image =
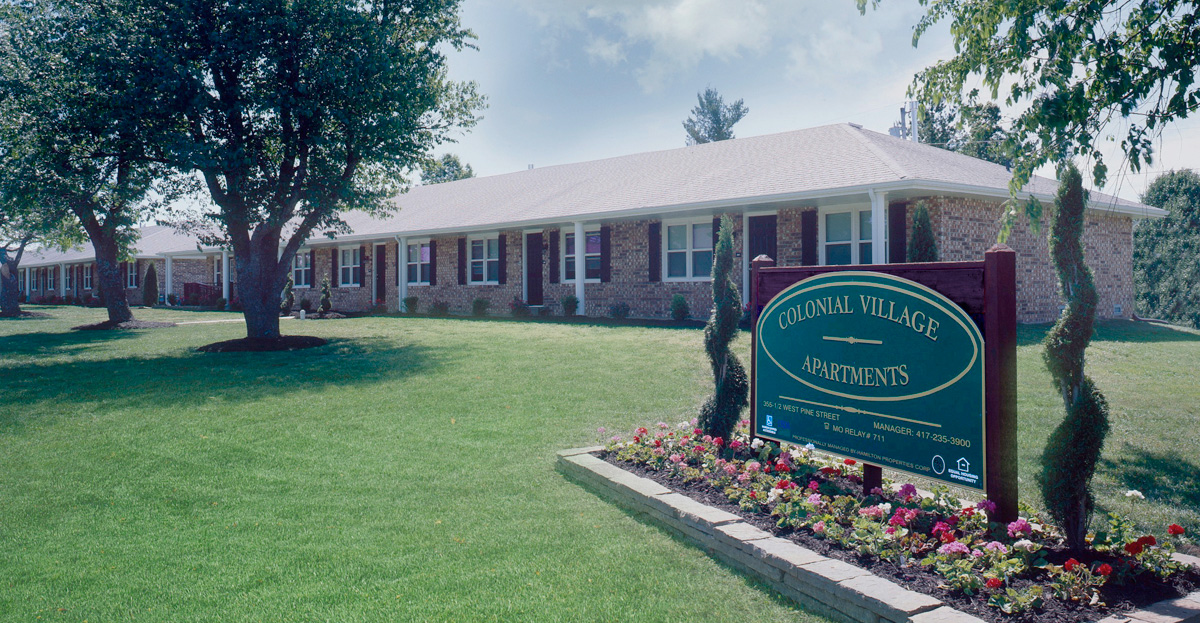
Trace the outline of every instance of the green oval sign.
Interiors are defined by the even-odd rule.
[[[773,298],[763,309],[756,328],[756,359],[754,377],[757,401],[756,435],[783,441],[812,444],[824,450],[967,487],[984,489],[984,458],[983,338],[973,320],[949,299],[930,288],[905,279],[881,273],[846,271],[819,275],[794,284]]]

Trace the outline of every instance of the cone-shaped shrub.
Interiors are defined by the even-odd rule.
[[[295,303],[294,284],[292,273],[291,275],[290,271],[281,296],[281,302],[280,309],[281,315],[289,315]]]
[[[907,262],[938,262],[938,251],[928,208],[924,202],[918,202],[913,213],[913,222],[907,249]]]
[[[159,295],[157,271],[154,262],[151,261],[145,275],[143,290],[143,305],[146,307],[151,307],[157,304]]]
[[[748,383],[746,371],[734,353],[730,352],[730,344],[737,335],[741,309],[738,291],[732,279],[733,260],[732,219],[727,215],[722,215],[712,271],[713,308],[704,333],[705,348],[710,360],[715,384],[714,394],[703,403],[699,416],[699,424],[705,433],[728,441],[743,409],[748,403]]]
[[[323,314],[328,312],[332,309],[330,283],[328,277],[324,277],[322,281],[318,311]]]
[[[1107,402],[1084,372],[1085,352],[1093,333],[1097,302],[1097,294],[1092,274],[1084,262],[1082,237],[1087,196],[1083,188],[1080,174],[1073,164],[1069,164],[1060,171],[1060,183],[1049,233],[1050,251],[1066,306],[1057,322],[1044,341],[1044,359],[1064,404],[1066,417],[1051,435],[1043,454],[1038,481],[1047,510],[1063,531],[1072,550],[1083,550],[1086,546],[1085,538],[1094,506],[1091,483],[1109,427]]]

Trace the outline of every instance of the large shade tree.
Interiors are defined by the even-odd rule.
[[[1091,159],[1094,183],[1103,185],[1109,169],[1098,144],[1120,128],[1120,146],[1133,171],[1152,160],[1154,138],[1172,121],[1186,118],[1200,107],[1200,86],[1195,82],[1200,61],[1200,22],[1194,2],[1177,0],[1113,0],[1045,2],[1038,0],[920,0],[929,9],[914,30],[913,45],[938,22],[949,21],[956,54],[918,73],[911,88],[920,102],[967,105],[978,83],[994,99],[1001,98],[1011,110],[1020,110],[1008,130],[1004,152],[1014,155],[1012,190],[1021,189],[1038,166],[1078,157]],[[858,0],[860,11],[883,0]]]
[[[151,114],[135,81],[147,61],[128,54],[123,35],[134,18],[117,13],[117,7],[95,0],[34,0],[0,4],[0,193],[7,210],[23,205],[30,219],[51,226],[61,225],[61,215],[72,215],[95,248],[98,284],[112,324],[132,320],[119,265],[133,239],[136,226],[185,187],[153,149],[153,139],[165,137],[162,124]]]
[[[1143,203],[1168,210],[1168,215],[1162,219],[1147,219],[1139,222],[1134,231],[1133,265],[1138,312],[1148,316],[1200,327],[1200,175],[1190,169],[1164,173],[1153,181],[1142,196]]]
[[[79,230],[70,215],[61,211],[45,210],[39,205],[29,203],[22,197],[12,197],[2,191],[4,183],[0,182],[0,316],[10,317],[20,315],[20,283],[19,276],[20,264],[27,249],[36,246],[44,248],[64,248],[79,243]],[[4,169],[0,167],[0,178],[4,177]]]
[[[471,178],[475,176],[473,169],[469,164],[463,163],[457,155],[448,153],[439,158],[430,160],[421,164],[421,175],[422,183],[429,185]]]
[[[682,123],[687,135],[686,144],[691,145],[726,140],[734,138],[733,127],[749,112],[741,98],[730,104],[725,104],[722,96],[714,89],[710,87],[697,94],[698,105],[693,108],[689,117]]]
[[[348,210],[386,211],[389,199],[402,191],[406,172],[417,167],[434,146],[450,138],[452,131],[473,125],[483,103],[473,84],[448,80],[445,52],[469,46],[473,35],[459,24],[459,0],[389,0],[351,4],[342,0],[248,0],[232,3],[221,0],[116,0],[123,10],[152,16],[125,36],[132,53],[153,59],[136,84],[156,106],[154,116],[172,120],[176,133],[160,145],[165,156],[180,170],[198,173],[216,209],[204,217],[219,233],[204,240],[232,248],[236,262],[237,296],[245,312],[248,338],[279,338],[279,297],[297,249],[314,233],[345,231],[341,215]]]

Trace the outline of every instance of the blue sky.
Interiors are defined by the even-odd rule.
[[[696,93],[711,85],[730,101],[743,98],[750,113],[734,129],[739,138],[849,121],[883,133],[896,121],[914,72],[953,53],[947,26],[941,25],[923,37],[918,48],[911,46],[912,28],[922,13],[917,1],[888,1],[862,17],[852,0],[464,0],[462,22],[478,35],[478,49],[450,55],[450,73],[457,80],[476,80],[490,103],[482,121],[472,130],[437,151],[458,153],[480,175],[496,175],[525,169],[684,146],[685,133],[680,125],[696,102]],[[1172,168],[1200,168],[1200,121],[1190,120],[1168,128],[1160,141],[1155,166],[1138,174],[1117,174],[1121,160],[1115,146],[1106,151],[1112,180],[1106,190],[1135,200],[1157,172]]]

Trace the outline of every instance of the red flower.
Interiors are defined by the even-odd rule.
[[[639,438],[641,437],[635,436],[633,438],[634,443],[640,443],[641,439]]]
[[[1126,552],[1131,555],[1136,555],[1142,553],[1144,548],[1143,544],[1139,541],[1135,541],[1124,546]]]
[[[751,491],[748,496],[752,499],[756,499],[757,497],[756,493],[755,491]]]
[[[1185,531],[1181,525],[1175,524],[1169,525],[1167,530],[1169,535],[1183,535]]]
[[[1070,558],[1064,563],[1064,567],[1065,571],[1069,572],[1073,572],[1080,564],[1076,559]]]
[[[844,459],[844,464],[848,466],[852,466],[856,464],[856,460],[852,459]]]
[[[991,589],[997,589],[1003,587],[1003,581],[998,578],[988,578],[986,584],[986,586]]]
[[[1109,564],[1102,564],[1096,569],[1095,573],[1102,576],[1107,576],[1111,574],[1113,570]]]
[[[788,471],[788,467],[786,463],[782,461],[778,461],[775,465],[775,470],[781,472]]]
[[[736,450],[742,447],[743,445],[740,441],[736,440],[733,440],[730,444],[730,448],[734,450]]]
[[[654,442],[654,446],[657,447],[661,447],[662,445],[662,440],[660,439],[655,439]]]
[[[940,540],[944,543],[951,543],[957,540],[955,535],[950,531],[942,531],[939,536]]]
[[[693,434],[696,436],[701,436],[704,434],[703,433],[702,429],[698,428],[697,428],[693,430]]]
[[[640,427],[636,429],[635,433],[639,435],[644,435],[649,431],[644,427]]]
[[[829,475],[838,474],[839,470],[835,468],[831,467],[822,467],[819,471],[824,474]]]
[[[703,453],[705,449],[703,445],[698,444],[694,446],[694,450],[698,453]]]
[[[782,479],[776,484],[776,488],[783,490],[791,489],[797,486],[794,483],[786,479]]]
[[[722,447],[724,444],[723,438],[717,437],[713,439],[713,444],[718,447]]]
[[[1157,543],[1155,537],[1151,535],[1147,535],[1138,539],[1137,543],[1141,544],[1144,547],[1151,546],[1155,546]]]

